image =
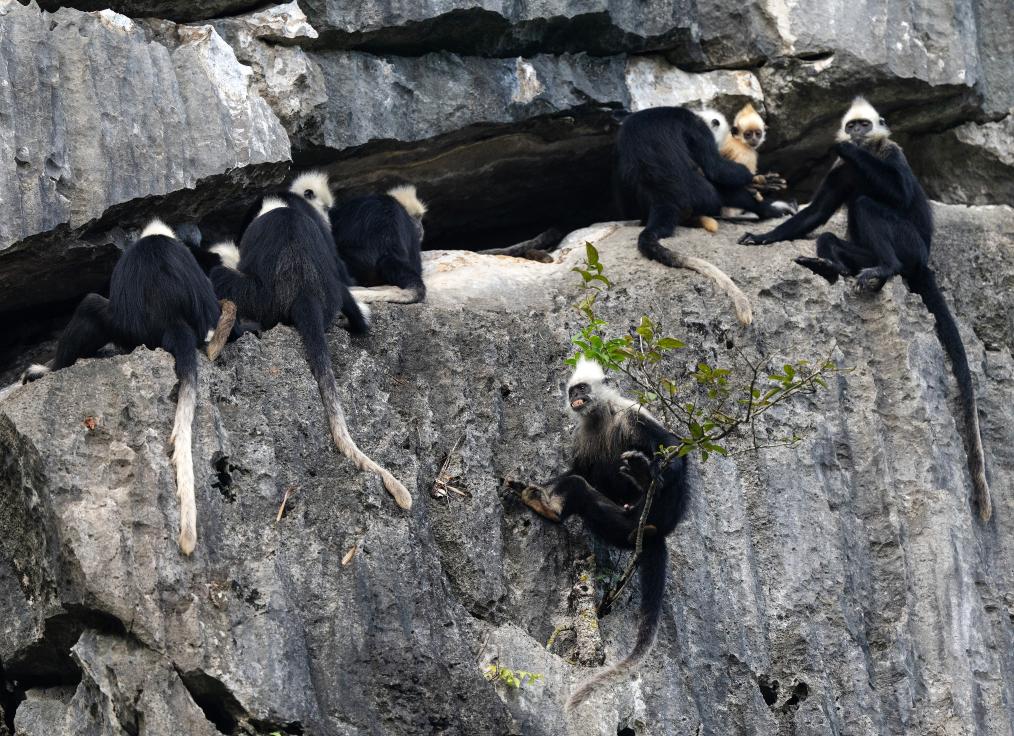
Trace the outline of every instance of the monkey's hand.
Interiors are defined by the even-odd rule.
[[[763,234],[757,235],[748,232],[739,238],[737,242],[742,245],[766,245],[776,242],[775,240],[769,237],[769,234]]]
[[[878,268],[865,268],[858,273],[856,283],[856,290],[860,292],[873,293],[880,291],[886,282],[883,277]]]
[[[557,522],[561,521],[559,512],[554,508],[543,487],[533,484],[525,487],[521,492],[521,499],[524,504],[540,515],[552,521]]]
[[[757,191],[770,192],[784,190],[787,186],[785,179],[779,174],[772,172],[768,172],[770,173],[754,175],[752,185]]]
[[[624,452],[621,456],[622,460],[619,472],[640,488],[642,492],[646,492],[651,482],[652,470],[652,463],[650,458],[645,454],[637,450]]]

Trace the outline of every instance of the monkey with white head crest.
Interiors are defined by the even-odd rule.
[[[237,252],[225,245],[219,253],[224,263],[212,269],[210,276],[216,293],[236,304],[240,317],[269,329],[278,324],[291,325],[301,336],[310,370],[316,381],[333,440],[338,451],[362,469],[378,476],[397,504],[404,509],[411,508],[412,498],[405,486],[387,470],[363,453],[350,435],[339,395],[326,333],[338,314],[345,315],[350,333],[361,334],[369,329],[369,309],[355,300],[349,291],[350,278],[344,264],[338,257],[331,233],[328,210],[333,204],[327,176],[321,172],[307,172],[297,177],[287,190],[265,194],[256,201],[243,224]]]
[[[173,355],[179,387],[175,419],[170,439],[180,505],[180,530],[178,541],[181,550],[188,555],[194,551],[197,541],[195,478],[192,451],[192,428],[198,395],[198,347],[207,343],[209,357],[214,358],[224,345],[235,318],[235,307],[230,304],[220,305],[209,282],[191,252],[167,225],[155,218],[144,228],[139,238],[126,249],[112,272],[108,299],[93,293],[82,300],[59,340],[55,357],[48,364],[31,366],[21,379],[26,383],[72,365],[79,359],[93,357],[109,342],[130,351],[142,345],[152,348],[161,348]]]
[[[685,458],[659,455],[659,449],[678,446],[681,442],[637,402],[624,398],[605,384],[605,376],[598,363],[581,358],[567,384],[567,406],[577,416],[578,426],[573,441],[570,470],[543,485],[529,484],[521,492],[522,502],[544,517],[558,523],[572,515],[579,515],[591,532],[608,544],[625,549],[633,549],[649,486],[654,485],[654,494],[648,511],[639,566],[641,593],[641,619],[634,648],[624,659],[582,683],[570,697],[568,709],[582,703],[594,689],[633,670],[652,648],[658,627],[667,576],[668,556],[665,539],[683,518],[688,500]]]
[[[885,121],[868,101],[858,96],[843,117],[833,150],[838,157],[808,206],[770,232],[758,235],[747,233],[739,239],[741,244],[758,245],[800,238],[826,222],[843,205],[847,207],[848,239],[842,239],[831,233],[822,233],[816,240],[816,257],[797,257],[796,262],[833,283],[841,277],[855,277],[858,291],[876,292],[893,276],[901,275],[911,290],[919,295],[936,320],[937,334],[952,364],[963,403],[966,447],[975,504],[982,519],[989,520],[992,510],[971,373],[959,331],[938,286],[929,259],[933,228],[932,216],[927,197],[910,168],[901,148],[892,141]]]

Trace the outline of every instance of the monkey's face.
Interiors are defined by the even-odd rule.
[[[568,387],[568,400],[570,409],[576,413],[580,414],[588,410],[594,402],[590,385],[585,382],[581,382]]]
[[[872,132],[873,128],[873,123],[869,120],[863,118],[850,120],[845,125],[845,132],[853,142],[858,143]]]
[[[763,128],[757,127],[752,127],[741,130],[741,139],[751,148],[755,150],[761,146],[765,138],[765,132]]]

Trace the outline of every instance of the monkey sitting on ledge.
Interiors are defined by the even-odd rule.
[[[567,384],[568,406],[578,419],[569,471],[544,485],[530,484],[521,489],[521,499],[528,507],[551,521],[560,522],[575,514],[581,517],[591,532],[610,545],[633,550],[648,488],[655,483],[654,497],[647,514],[639,572],[641,590],[640,621],[635,647],[624,659],[582,683],[572,695],[566,706],[571,709],[585,700],[595,688],[633,670],[652,648],[658,627],[666,581],[668,556],[665,539],[685,515],[688,498],[685,458],[658,459],[659,448],[679,446],[680,441],[639,404],[616,393],[604,383],[604,373],[598,363],[581,358]]]

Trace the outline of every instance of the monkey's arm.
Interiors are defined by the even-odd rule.
[[[840,157],[854,167],[873,198],[891,206],[905,209],[911,205],[914,195],[914,177],[900,148],[893,147],[889,154],[883,159],[850,142],[835,144],[834,150]]]
[[[849,173],[844,166],[835,166],[830,171],[808,206],[768,233],[757,235],[746,233],[738,240],[739,244],[754,245],[762,245],[795,239],[806,235],[829,220],[832,215],[844,204],[853,186]]]
[[[739,163],[723,158],[713,140],[708,140],[705,144],[690,146],[690,153],[693,160],[701,169],[707,179],[717,187],[724,188],[745,188],[753,182],[754,176],[747,167]]]

